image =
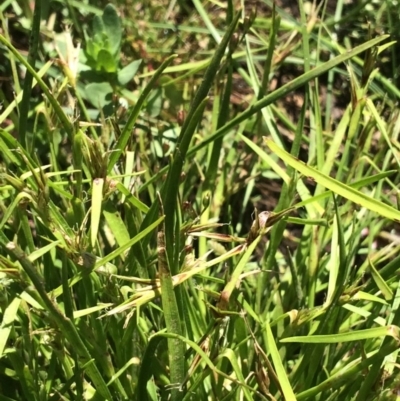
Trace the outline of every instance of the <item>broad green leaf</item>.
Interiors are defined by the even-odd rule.
[[[118,71],[118,81],[120,85],[124,86],[131,81],[137,72],[142,62],[142,60],[136,60],[125,66],[125,67]]]
[[[161,112],[164,99],[163,98],[163,92],[161,88],[157,88],[152,91],[152,92],[149,97],[146,106],[146,112],[152,117],[158,117]]]
[[[92,22],[93,36],[96,36],[101,37],[102,33],[106,30],[105,29],[102,17],[97,15],[94,17]]]
[[[117,11],[114,5],[108,3],[104,10],[102,18],[104,30],[109,40],[109,46],[112,54],[115,58],[119,59],[119,53],[122,35],[122,27],[121,20],[118,15]]]
[[[92,83],[87,85],[84,90],[83,97],[89,101],[93,106],[100,109],[109,104],[112,100],[111,96],[113,92],[111,85],[107,82],[100,83]]]
[[[110,52],[106,49],[101,49],[97,55],[97,69],[104,71],[108,73],[113,73],[117,71],[117,64],[114,58]]]

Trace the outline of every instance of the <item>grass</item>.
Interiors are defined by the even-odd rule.
[[[50,4],[37,0],[33,10],[29,2],[7,2],[0,6],[1,101],[0,120],[0,400],[297,400],[334,401],[397,400],[400,388],[397,357],[400,338],[399,239],[399,76],[396,9],[395,2],[321,3],[317,8],[301,0],[291,11],[269,1],[243,4],[193,1],[101,4],[97,2],[62,1]]]

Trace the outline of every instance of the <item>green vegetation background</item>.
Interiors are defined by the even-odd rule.
[[[107,3],[69,0],[4,1],[0,6],[0,400],[287,400],[397,400],[400,393],[398,350],[400,338],[399,176],[400,156],[398,8],[397,0],[308,2],[164,0]]]

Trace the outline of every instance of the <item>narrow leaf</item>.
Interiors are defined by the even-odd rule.
[[[400,221],[400,211],[399,211],[392,207],[359,191],[343,183],[323,174],[317,170],[307,165],[303,162],[293,157],[270,140],[265,138],[267,146],[279,157],[288,164],[306,176],[310,177],[323,186],[331,190],[341,196],[354,202],[391,220]]]
[[[13,327],[13,323],[16,319],[18,310],[21,300],[19,297],[15,297],[5,310],[0,327],[0,359],[3,355],[4,351],[10,332]]]
[[[92,191],[92,198],[91,221],[91,244],[93,248],[96,242],[99,226],[102,206],[103,194],[104,179],[100,178],[96,178],[93,182]]]
[[[140,112],[143,106],[151,91],[155,85],[158,79],[167,66],[173,61],[176,56],[172,55],[166,59],[157,70],[143,90],[137,102],[133,108],[125,125],[121,135],[114,149],[110,156],[107,172],[110,173],[123,151],[124,151],[132,132],[133,127]]]
[[[305,336],[298,336],[281,339],[280,342],[285,343],[305,343],[328,344],[339,343],[372,339],[378,337],[382,337],[389,336],[393,337],[398,340],[399,338],[399,327],[392,325],[388,326],[348,332],[342,333],[325,335]]]
[[[279,351],[275,342],[274,336],[271,329],[269,324],[267,322],[266,327],[267,338],[269,353],[270,351],[272,359],[284,396],[285,401],[297,401],[295,396],[287,375],[281,359]]]
[[[369,259],[369,268],[373,279],[376,284],[383,295],[386,301],[389,301],[393,299],[393,293],[391,289],[379,273],[377,269],[375,267],[371,259]]]

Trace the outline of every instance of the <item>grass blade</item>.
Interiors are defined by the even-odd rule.
[[[31,94],[33,78],[32,74],[28,73],[25,78],[23,88],[23,95],[19,111],[19,125],[18,123],[19,138],[23,146],[27,149],[29,149],[26,136],[28,118],[29,106],[31,98]],[[30,66],[35,66],[38,52],[42,7],[42,0],[36,0],[34,6],[34,10],[31,30],[29,42],[29,51],[27,61]]]
[[[323,174],[315,169],[296,159],[273,143],[271,140],[265,139],[267,145],[271,150],[273,152],[288,164],[304,175],[310,177],[316,181],[316,182],[335,193],[385,217],[392,220],[400,221],[400,212],[392,207],[376,199],[370,197],[361,192],[330,177]]]
[[[17,316],[18,309],[21,302],[21,298],[15,297],[7,307],[4,312],[4,313],[0,327],[0,358],[3,356],[10,332],[11,332],[13,323]]]
[[[54,320],[58,327],[62,329],[64,334],[68,340],[75,348],[81,358],[82,367],[91,379],[100,395],[106,399],[112,399],[112,396],[105,382],[84,343],[79,335],[77,330],[73,323],[65,316],[47,294],[43,285],[43,281],[32,264],[21,249],[11,242],[8,242],[3,233],[0,237],[0,243],[14,258],[18,260],[38,292],[48,312]]]
[[[284,397],[286,401],[296,401],[296,396],[295,396],[284,367],[281,358],[279,351],[275,342],[274,336],[271,329],[268,323],[265,325],[266,335],[266,344],[267,348],[271,354],[272,359],[275,369]]]
[[[389,326],[381,327],[362,330],[352,331],[341,333],[336,334],[320,335],[302,336],[298,336],[281,339],[280,342],[285,343],[304,343],[327,344],[341,343],[346,342],[359,341],[369,339],[373,339],[377,337],[382,337],[389,336],[399,340],[399,327],[392,325]]]
[[[143,90],[137,102],[133,108],[131,112],[122,132],[113,151],[110,155],[107,170],[110,174],[114,166],[117,162],[120,156],[125,149],[126,146],[131,135],[132,130],[141,110],[142,110],[144,103],[150,94],[151,91],[164,70],[176,57],[175,55],[172,55],[166,59],[156,71],[146,86]]]
[[[31,65],[25,59],[18,51],[4,36],[0,35],[0,42],[8,48],[13,54],[18,61],[27,69],[28,73],[34,77],[38,84],[45,94],[50,103],[58,117],[60,121],[62,126],[71,138],[72,137],[73,131],[73,126],[61,107],[61,106],[55,98],[48,87],[43,80]]]
[[[385,40],[390,36],[384,35],[364,43],[345,53],[340,55],[325,63],[296,78],[290,82],[277,89],[252,105],[246,110],[219,129],[213,134],[209,136],[200,143],[189,150],[188,155],[194,154],[210,143],[221,137],[233,128],[249,118],[267,106],[275,102],[286,95],[304,85],[311,80],[321,75],[340,64],[346,61]]]
[[[179,335],[182,335],[181,320],[173,285],[172,277],[165,245],[165,239],[164,224],[161,223],[157,236],[158,270],[161,288],[161,297],[167,332]],[[183,396],[183,392],[181,388],[185,378],[185,360],[183,343],[178,338],[168,338],[168,351],[169,357],[170,379],[172,388],[171,397],[171,401],[179,401]],[[161,211],[163,209],[161,204]]]

